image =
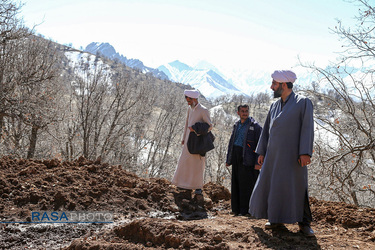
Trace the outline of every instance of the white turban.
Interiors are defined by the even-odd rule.
[[[297,78],[295,73],[289,70],[277,70],[270,76],[277,82],[289,82],[294,83]]]
[[[199,97],[199,91],[197,90],[185,90],[184,93],[184,95],[191,98],[196,99]]]

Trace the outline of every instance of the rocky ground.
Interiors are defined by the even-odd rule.
[[[226,188],[210,183],[205,185],[203,198],[184,190],[178,190],[166,179],[144,179],[123,170],[121,166],[113,166],[97,161],[89,161],[83,158],[70,162],[62,162],[55,160],[36,161],[3,157],[0,161],[0,248],[23,249],[159,249],[170,248],[221,249],[375,249],[375,209],[358,207],[342,203],[320,201],[313,198],[310,199],[314,220],[312,226],[316,233],[316,238],[306,238],[299,232],[297,225],[287,225],[287,229],[275,231],[264,229],[265,220],[239,216],[235,217],[230,214],[230,193]],[[106,224],[91,223],[81,224],[61,224],[7,223],[11,222],[30,222],[32,211],[110,211],[114,216],[114,223]]]

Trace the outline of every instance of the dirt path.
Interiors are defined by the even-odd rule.
[[[68,249],[78,249],[82,248],[86,249],[98,247],[103,248],[114,246],[119,249],[172,248],[219,249],[330,249],[375,249],[374,231],[370,232],[363,229],[356,228],[348,229],[341,226],[322,223],[313,223],[312,226],[316,233],[316,238],[307,238],[298,232],[298,225],[287,225],[287,230],[273,231],[264,229],[265,220],[260,220],[244,217],[234,217],[230,215],[228,210],[215,213],[211,218],[196,220],[185,221],[177,220],[170,220],[155,218],[146,218],[135,220],[133,222],[121,225],[111,230],[101,232],[93,237],[74,241]]]

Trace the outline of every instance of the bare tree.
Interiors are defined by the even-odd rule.
[[[55,44],[35,36],[32,31],[23,26],[23,22],[17,16],[21,6],[9,1],[2,1],[0,8],[0,33],[1,37],[0,50],[0,133],[3,139],[0,143],[4,145],[3,152],[17,155],[24,158],[23,152],[27,152],[27,157],[30,158],[34,156],[37,143],[38,131],[54,120],[53,105],[54,93],[51,81],[55,75],[55,64],[57,57],[56,48]]]
[[[21,7],[10,1],[6,0],[2,0],[0,6],[0,35],[1,39],[0,48],[0,115],[0,132],[4,125],[4,117],[10,116],[13,94],[16,83],[13,79],[14,79],[15,72],[14,68],[17,63],[17,55],[19,52],[15,45],[19,42],[17,41],[30,35],[30,33],[23,25],[17,16],[18,13]]]
[[[352,1],[360,5],[357,23],[354,27],[345,28],[340,21],[332,31],[339,36],[343,43],[344,50],[341,54],[340,61],[324,69],[310,65],[304,65],[310,68],[316,73],[318,81],[313,83],[310,89],[305,91],[313,100],[315,104],[316,137],[315,148],[315,163],[312,167],[310,176],[314,179],[311,190],[320,198],[342,201],[362,205],[375,206],[375,191],[374,187],[375,165],[374,151],[375,147],[375,104],[374,71],[375,39],[374,35],[375,23],[375,9],[368,1],[362,0]]]
[[[94,56],[86,55],[82,54],[77,66],[75,64],[75,79],[71,82],[72,92],[71,98],[73,106],[71,107],[73,117],[77,113],[78,128],[74,122],[68,130],[69,134],[73,131],[77,134],[82,143],[80,149],[74,151],[82,153],[85,158],[92,159],[100,158],[104,160],[116,150],[116,145],[122,137],[130,136],[134,138],[134,145],[142,132],[142,128],[137,129],[136,126],[143,122],[146,116],[150,116],[150,111],[142,111],[142,105],[146,105],[153,100],[150,95],[146,95],[147,90],[145,84],[132,80],[124,69],[120,69],[114,70],[100,59]],[[73,143],[70,138],[69,144]],[[122,64],[117,67],[124,67]]]
[[[215,148],[207,154],[206,179],[208,181],[214,182],[219,184],[228,186],[230,183],[231,170],[226,167],[226,160],[228,145],[234,122],[237,117],[235,115],[229,114],[220,109],[217,109],[210,112],[212,122],[215,125],[212,131],[215,137],[215,143],[214,141]]]
[[[186,104],[182,95],[172,91],[163,95],[163,102],[159,109],[154,107],[154,121],[148,130],[147,143],[145,146],[147,149],[147,157],[144,163],[144,166],[150,177],[170,177],[174,171],[177,164],[178,157],[180,153],[181,137],[184,121],[183,117],[186,115]]]
[[[260,92],[262,93],[258,93],[255,97],[255,101],[254,99],[255,105],[257,104],[259,109],[260,108],[262,107],[260,106],[266,105],[267,105],[267,107],[270,102],[270,95],[264,92]]]

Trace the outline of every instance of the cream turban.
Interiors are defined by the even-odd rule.
[[[199,97],[199,91],[197,90],[185,90],[184,93],[184,95],[191,98],[196,99]]]
[[[295,73],[289,70],[277,70],[270,76],[277,82],[289,82],[294,83],[297,78]]]

